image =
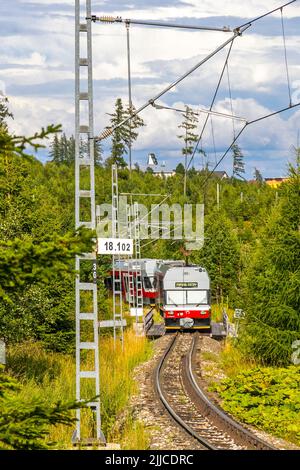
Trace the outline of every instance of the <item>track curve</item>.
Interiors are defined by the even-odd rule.
[[[205,450],[245,450],[249,449],[266,450],[277,450],[266,443],[243,427],[210,401],[198,383],[193,368],[193,364],[197,343],[199,337],[198,333],[189,334],[185,333],[177,333],[170,341],[169,345],[160,359],[156,368],[154,380],[156,393],[164,408],[179,427],[185,431],[195,443],[196,447]]]

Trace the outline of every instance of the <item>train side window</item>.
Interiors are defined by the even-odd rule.
[[[146,289],[151,289],[152,287],[151,282],[149,278],[149,277],[146,276],[143,278],[144,286]]]

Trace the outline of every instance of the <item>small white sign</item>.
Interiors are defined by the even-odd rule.
[[[98,254],[105,254],[110,255],[108,254],[133,255],[133,239],[106,238],[98,238],[98,246],[97,250]]]
[[[6,346],[4,341],[0,339],[0,364],[1,364],[5,365],[6,363]]]
[[[133,317],[142,317],[143,315],[143,308],[130,308],[130,316]]]
[[[234,318],[236,319],[240,319],[245,317],[245,312],[241,309],[235,309],[234,314]]]

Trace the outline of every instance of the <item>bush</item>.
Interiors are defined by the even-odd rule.
[[[258,367],[240,372],[235,377],[226,379],[219,384],[211,387],[219,393],[223,401],[221,406],[239,420],[262,429],[279,437],[285,438],[296,444],[300,445],[300,396],[299,392],[300,384],[300,371],[298,366],[290,366],[286,368]]]

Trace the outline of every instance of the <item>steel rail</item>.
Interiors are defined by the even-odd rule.
[[[221,409],[212,403],[204,392],[200,387],[195,377],[193,367],[193,358],[195,354],[197,343],[200,335],[196,334],[189,352],[186,357],[186,367],[187,377],[198,399],[201,403],[201,409],[203,406],[210,416],[220,422],[220,424],[231,431],[244,441],[250,444],[260,450],[279,450],[270,444],[262,440],[229,416]]]
[[[181,419],[171,406],[168,401],[165,397],[161,385],[161,373],[166,362],[167,358],[172,351],[175,346],[176,341],[178,337],[178,334],[176,334],[170,343],[170,344],[164,353],[156,369],[155,374],[155,386],[157,394],[160,400],[167,411],[175,422],[182,428],[191,436],[207,449],[212,450],[220,450],[200,436],[186,423]]]

